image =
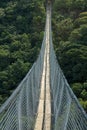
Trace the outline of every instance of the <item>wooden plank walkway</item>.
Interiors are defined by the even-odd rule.
[[[41,88],[39,102],[37,114],[37,117],[34,130],[50,130],[51,128],[51,102],[50,87],[50,77],[49,79],[50,72],[49,57],[49,46],[50,48],[49,39],[49,24],[50,16],[50,12],[51,11],[47,10],[47,16],[46,31],[46,44],[44,57],[44,61],[43,70],[41,82]]]

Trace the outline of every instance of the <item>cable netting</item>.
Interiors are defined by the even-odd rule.
[[[43,68],[44,55],[45,45],[46,34],[44,34],[44,37],[40,53],[37,60],[34,64],[31,69],[23,80],[19,85],[17,88],[9,98],[2,106],[0,109],[0,130],[30,130],[34,129],[35,120],[37,115],[37,109],[39,100],[40,86],[41,77]]]
[[[50,31],[49,29],[50,35],[50,79],[51,89],[52,103],[53,119],[52,130],[87,130],[87,116],[85,112],[80,104],[77,99],[70,87],[58,63],[54,50],[52,40],[52,34],[51,23],[51,19],[49,24],[50,28]]]

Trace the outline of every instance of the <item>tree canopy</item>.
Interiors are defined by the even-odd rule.
[[[40,49],[43,37],[43,33],[45,24],[45,15],[46,15],[45,11],[46,1],[44,0],[43,1],[39,0],[1,0],[0,3],[0,104],[2,104],[10,95],[24,77],[38,56]],[[87,0],[55,0],[54,2],[53,0],[52,15],[53,41],[56,54],[60,65],[68,81],[71,85],[71,87],[86,111],[87,111]]]
[[[58,60],[63,71],[74,92],[79,99],[81,103],[87,112],[87,85],[86,87],[87,81],[87,0],[55,0],[53,7],[53,18],[52,22],[53,26],[53,36],[54,46]],[[84,86],[85,83],[85,88]]]
[[[43,36],[43,32],[45,24],[45,14],[44,1],[38,0],[14,0],[1,0],[0,3],[0,104],[5,101],[12,92],[17,86],[24,77],[36,59],[39,53],[42,42]]]

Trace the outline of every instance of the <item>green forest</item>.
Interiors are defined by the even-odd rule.
[[[39,54],[43,38],[45,24],[46,16],[46,1],[44,0],[1,0],[0,3],[0,105],[8,98],[21,81],[29,70],[33,64],[36,60]],[[74,92],[82,105],[87,112],[87,0],[53,0],[52,13],[52,23],[53,39],[54,47],[58,61],[71,87]]]

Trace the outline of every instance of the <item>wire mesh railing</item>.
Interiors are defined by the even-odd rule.
[[[0,130],[29,130],[34,129],[34,127],[36,116],[39,99],[40,88],[40,84],[42,72],[43,66],[44,57],[45,43],[46,35],[44,32],[44,37],[40,53],[37,60],[34,64],[31,69],[26,76],[13,93],[5,103],[1,106],[0,111]]]
[[[52,40],[52,34],[51,23],[51,19],[49,24],[50,28],[50,31],[49,29],[50,35],[50,81],[51,87],[52,103],[53,119],[52,130],[87,130],[87,115],[78,101],[76,97],[70,87],[60,67],[57,60],[54,50]],[[51,16],[51,10],[50,12],[50,18]]]

